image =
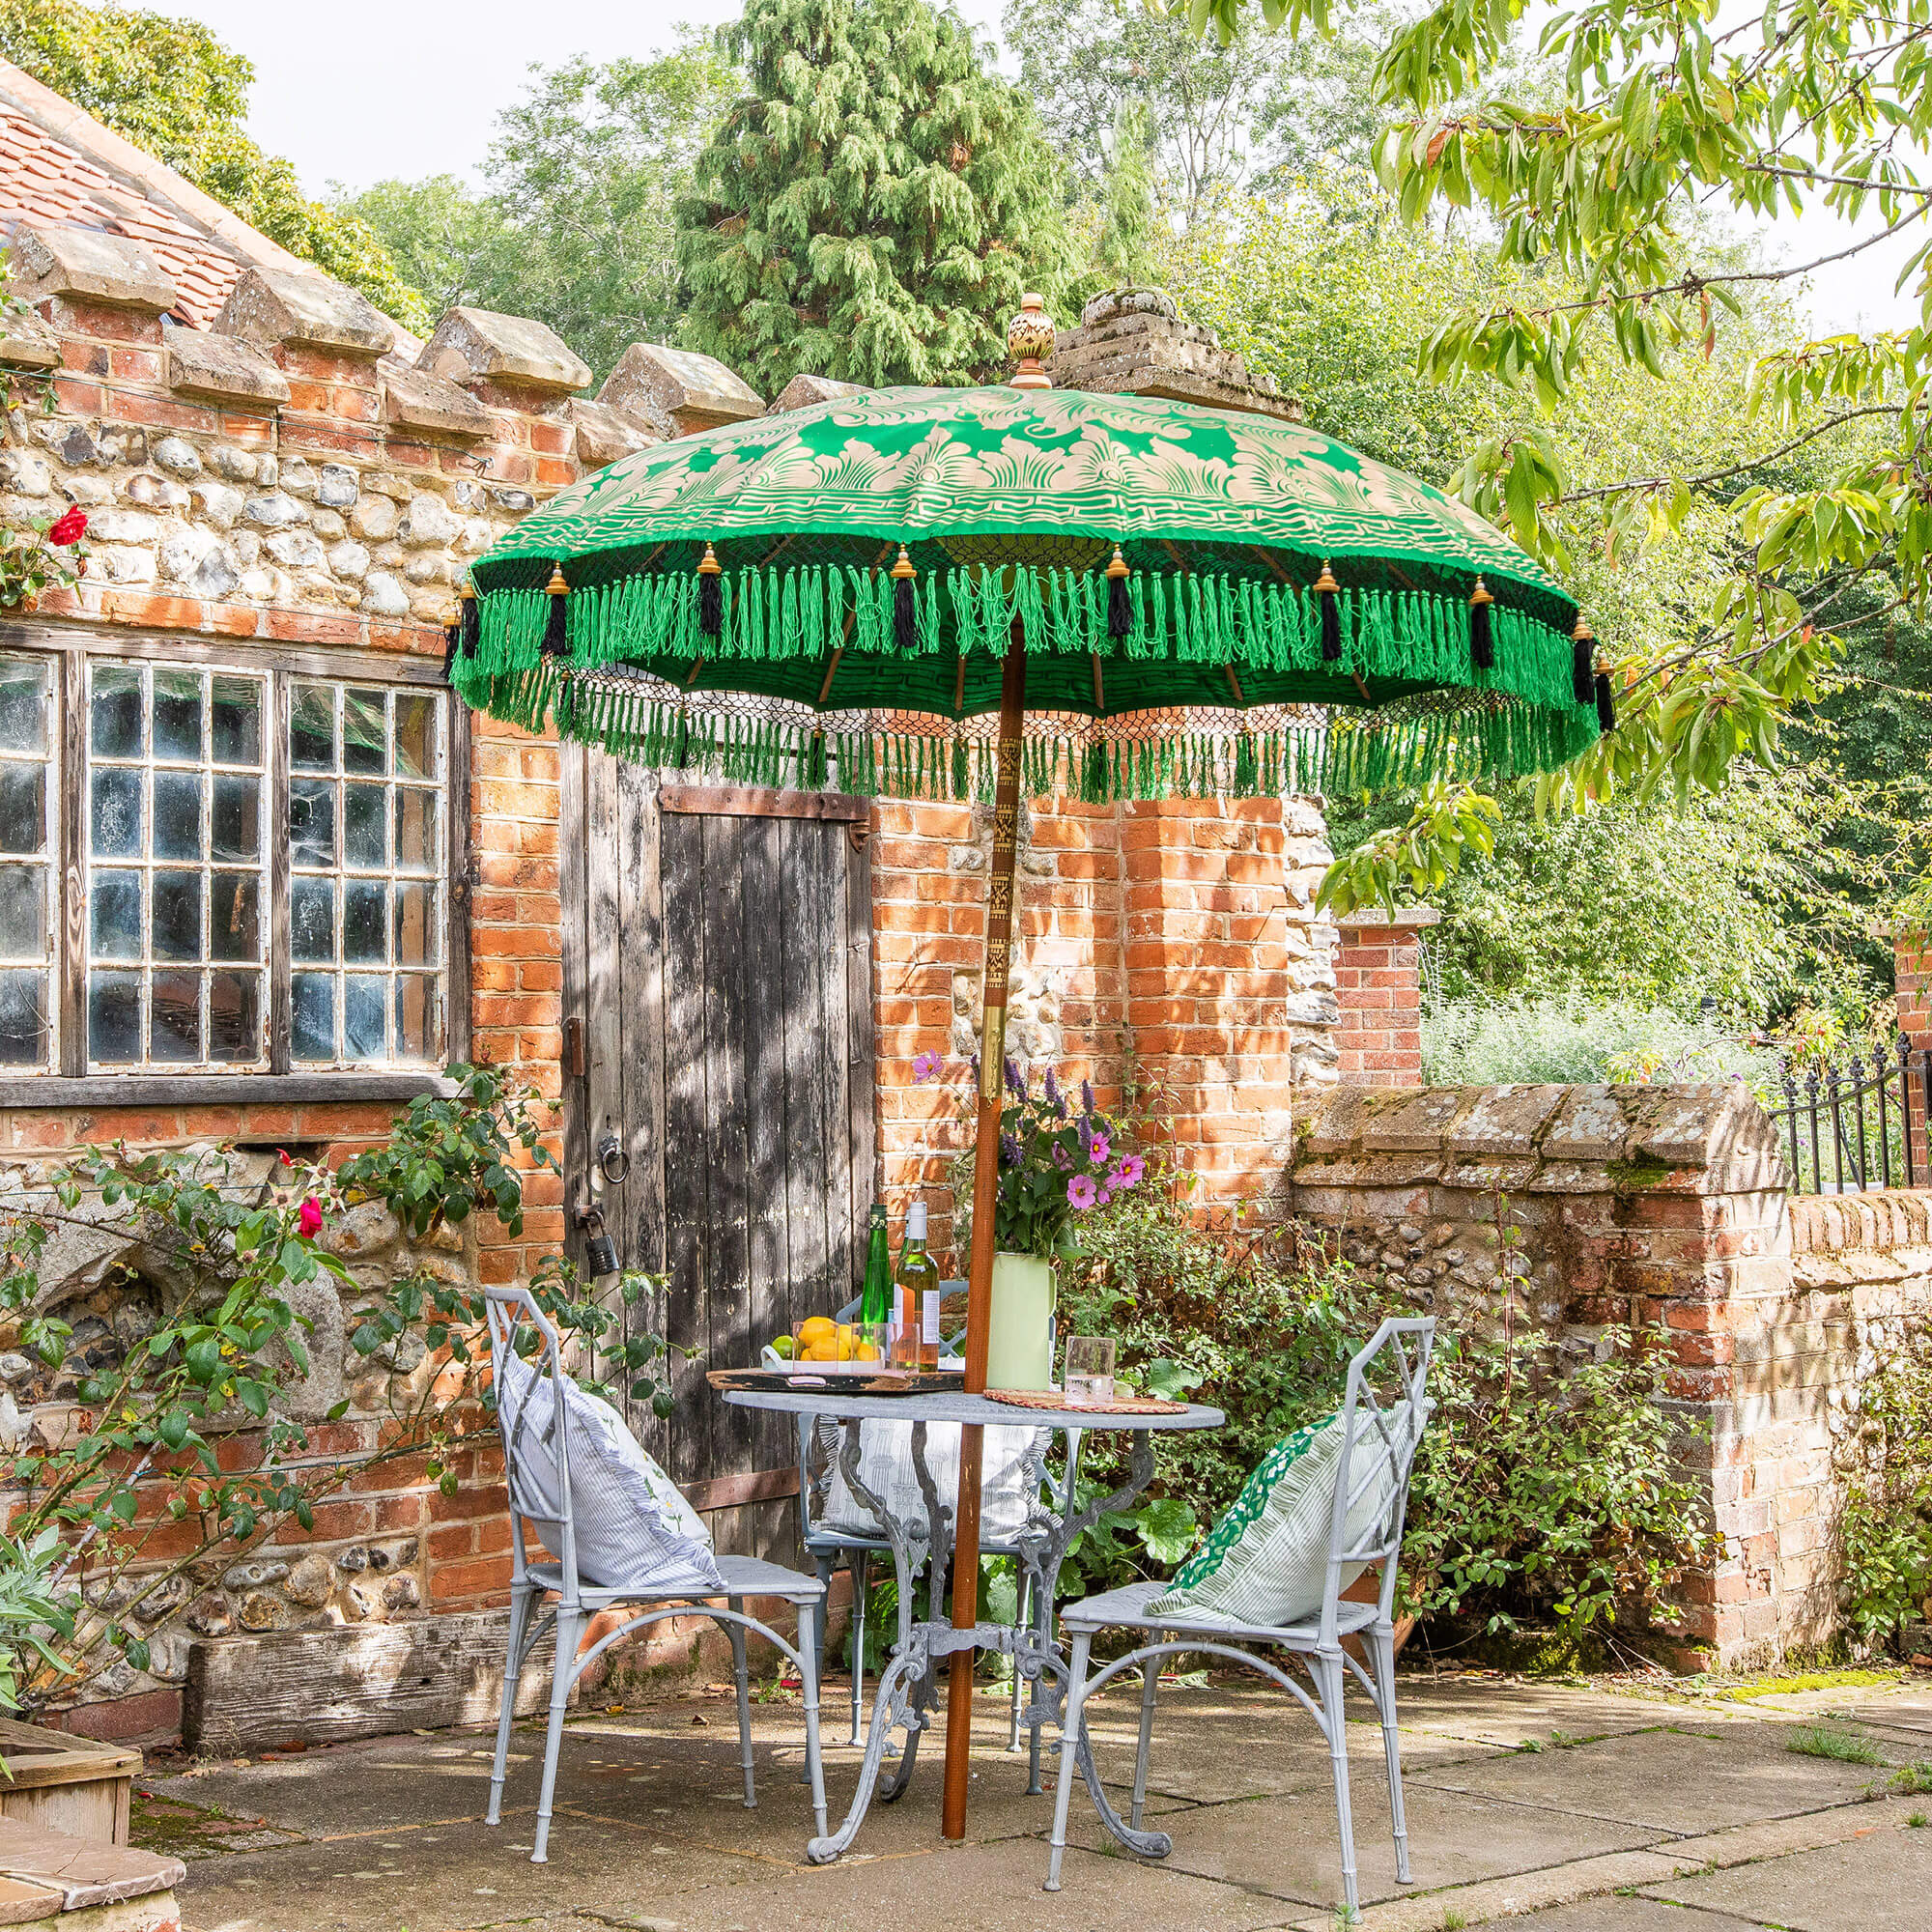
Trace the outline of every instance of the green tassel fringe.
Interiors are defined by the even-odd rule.
[[[1142,738],[1028,732],[1023,754],[1023,781],[1029,796],[1065,794],[1092,803],[1181,796],[1371,793],[1442,778],[1500,780],[1552,769],[1584,751],[1598,734],[1594,712],[1513,706],[1482,711],[1347,714],[1330,724],[1226,734],[1166,732]],[[993,792],[994,748],[988,733],[828,731],[804,724],[747,721],[709,710],[704,693],[683,701],[663,696],[664,686],[637,687],[577,674],[562,661],[541,660],[522,669],[480,671],[472,658],[459,669],[459,690],[475,708],[537,733],[553,724],[557,734],[643,765],[702,771],[723,782],[818,789],[832,781],[844,792],[943,801],[988,800]]]
[[[1493,606],[1494,666],[1480,671],[1470,666],[1467,604],[1460,598],[1419,591],[1346,588],[1338,594],[1344,655],[1339,666],[1321,662],[1319,602],[1310,588],[1204,573],[1133,573],[1127,582],[1134,626],[1124,639],[1108,636],[1106,585],[1097,571],[1018,570],[1004,586],[999,573],[961,568],[924,573],[914,582],[916,655],[937,655],[950,638],[960,653],[1004,657],[1016,617],[1033,651],[1392,678],[1496,692],[1535,705],[1575,709],[1572,641],[1566,633],[1509,606]],[[698,627],[696,576],[688,572],[632,577],[572,592],[568,609],[569,663],[582,671],[642,659],[820,660],[840,643],[860,656],[895,656],[892,580],[886,572],[815,565],[781,570],[746,567],[724,573],[723,637],[705,638]],[[534,664],[545,617],[545,591],[491,590],[481,600],[481,636],[469,664],[473,675],[496,676]]]

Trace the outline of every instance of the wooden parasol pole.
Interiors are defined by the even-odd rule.
[[[1018,822],[1025,675],[1024,632],[1015,617],[1003,668],[991,869],[988,889],[964,1384],[967,1393],[981,1393],[986,1381],[999,1153],[1004,1102],[1005,1023],[1009,984]],[[962,1427],[953,1553],[952,1615],[954,1631],[970,1631],[977,1625],[982,1438],[980,1425]],[[972,1697],[977,1650],[954,1651],[949,1662],[947,1733],[942,1821],[944,1837],[963,1838],[970,1771]]]

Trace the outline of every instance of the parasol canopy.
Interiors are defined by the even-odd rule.
[[[1016,622],[1028,657],[1025,787],[1101,799],[1192,792],[1353,791],[1441,777],[1509,778],[1554,767],[1585,749],[1602,727],[1588,638],[1570,595],[1493,526],[1446,495],[1302,425],[1158,399],[1006,387],[889,389],[721,428],[641,451],[557,496],[497,543],[472,571],[479,603],[452,672],[475,706],[651,764],[713,763],[741,782],[839,784],[854,792],[960,798],[989,795],[1003,664]]]

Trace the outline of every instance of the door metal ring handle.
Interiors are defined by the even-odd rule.
[[[612,1185],[620,1185],[627,1179],[631,1164],[631,1156],[616,1134],[608,1132],[600,1141],[597,1150],[597,1165],[605,1180]]]

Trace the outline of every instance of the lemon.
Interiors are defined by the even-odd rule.
[[[836,1341],[838,1325],[829,1318],[822,1316],[814,1316],[806,1319],[798,1324],[797,1338],[801,1347],[810,1347],[822,1342]]]

